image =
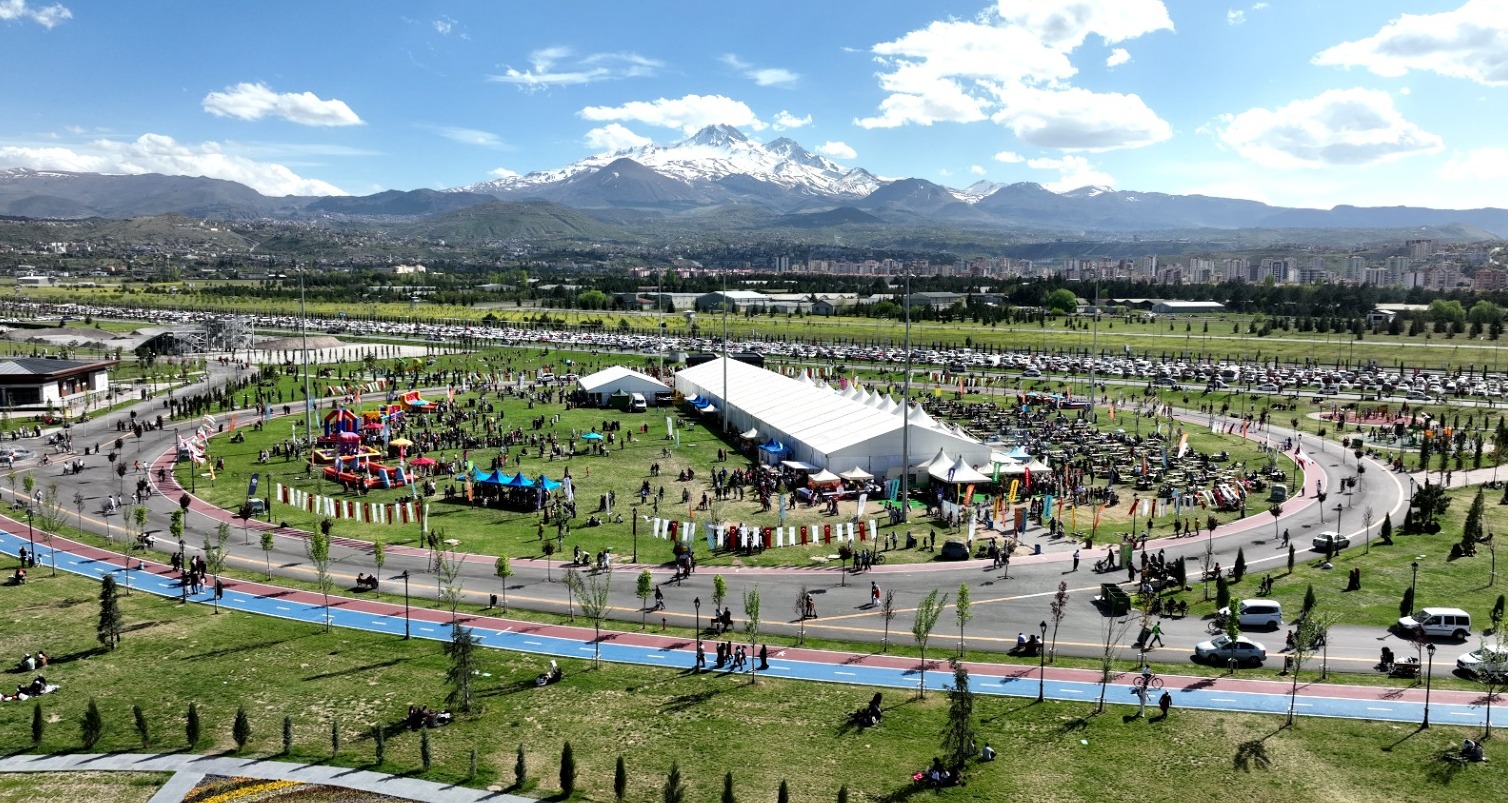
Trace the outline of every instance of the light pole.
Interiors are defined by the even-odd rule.
[[[701,601],[699,596],[694,598],[693,602],[695,610],[696,648],[695,669],[699,672],[702,667],[702,647],[700,623],[700,609]]]
[[[35,567],[36,559],[36,554],[33,524],[34,512],[32,508],[28,505],[26,513],[28,528],[28,537],[30,545],[28,562]]]
[[[1334,508],[1337,514],[1336,521],[1336,529],[1338,533],[1342,530],[1341,521],[1344,508],[1342,504],[1338,503]]]
[[[404,586],[404,596],[405,640],[410,639],[410,621],[409,598],[409,572],[405,569],[399,577],[403,580]]]
[[[180,561],[181,604],[186,604],[187,598],[189,569],[185,541],[180,538],[178,542]]]
[[[299,274],[300,304],[300,327],[303,375],[304,404],[305,408],[306,442],[312,444],[314,439],[312,427],[313,414],[312,399],[310,395],[309,372],[309,359],[307,329],[307,315],[305,301],[304,272],[300,269]]]
[[[1044,620],[1039,623],[1040,635],[1038,646],[1039,656],[1039,690],[1037,700],[1039,703],[1044,701],[1045,677],[1045,639],[1047,628],[1047,624]]]
[[[905,326],[904,330],[905,374],[903,378],[902,426],[902,467],[900,491],[900,499],[901,507],[899,523],[904,524],[909,520],[909,494],[910,476],[909,455],[909,413],[912,402],[911,395],[912,356],[911,349],[910,293],[911,295],[910,271],[908,267],[904,273],[903,309]]]
[[[1412,570],[1412,574],[1410,594],[1410,598],[1411,604],[1416,598],[1417,576],[1419,565],[1417,559],[1410,564]]]
[[[1432,670],[1433,658],[1436,651],[1436,646],[1432,643],[1426,647],[1428,658],[1426,681],[1426,695],[1423,718],[1421,724],[1421,729],[1426,729],[1430,728],[1429,719],[1430,694],[1432,681]]]

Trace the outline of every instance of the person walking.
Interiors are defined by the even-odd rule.
[[[1155,641],[1158,647],[1163,646],[1163,640],[1160,622],[1155,622],[1150,631],[1147,641],[1147,647],[1153,646],[1152,642]]]
[[[1075,572],[1078,570],[1080,561],[1080,551],[1076,548],[1072,556],[1072,567],[1071,571]]]
[[[872,581],[870,594],[871,600],[871,607],[878,607],[880,603],[881,593],[876,583]]]
[[[1158,705],[1162,717],[1166,718],[1169,712],[1172,700],[1171,694],[1167,691],[1164,691],[1159,698]]]

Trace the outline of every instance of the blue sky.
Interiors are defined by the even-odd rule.
[[[732,123],[757,140],[787,136],[840,162],[888,177],[919,177],[960,188],[976,181],[1037,181],[1060,191],[1093,183],[1123,189],[1250,198],[1286,205],[1508,206],[1508,103],[1508,0],[1346,0],[1221,3],[1214,0],[1059,0],[700,3],[684,2],[179,2],[0,0],[0,45],[9,69],[0,91],[0,167],[205,175],[241,181],[269,194],[371,193],[379,190],[459,186],[506,174],[555,168],[592,154],[651,141],[671,142],[709,123]]]

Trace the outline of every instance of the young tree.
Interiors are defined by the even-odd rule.
[[[1285,662],[1285,671],[1292,671],[1290,698],[1290,706],[1288,711],[1286,724],[1291,727],[1294,723],[1296,711],[1296,696],[1299,674],[1306,659],[1311,656],[1328,625],[1317,612],[1311,610],[1300,621],[1294,635],[1294,643]]]
[[[386,555],[385,542],[379,537],[372,542],[372,558],[375,568],[374,573],[379,576],[382,574],[386,559]],[[373,589],[375,598],[380,599],[380,582]]]
[[[285,716],[283,721],[281,743],[281,755],[290,755],[294,744],[294,735],[293,720],[291,716]]]
[[[1050,606],[1050,615],[1053,625],[1051,647],[1048,658],[1049,661],[1055,661],[1056,640],[1060,624],[1066,614],[1069,597],[1067,581],[1060,581]]]
[[[727,585],[722,575],[718,574],[713,576],[713,589],[711,598],[713,603],[714,611],[722,607],[723,603],[727,597]]]
[[[1390,513],[1384,517],[1379,529],[1379,536],[1380,542],[1384,545],[1390,545],[1393,543],[1391,538],[1393,529]]]
[[[1474,546],[1483,536],[1483,519],[1485,512],[1484,490],[1479,485],[1470,507],[1462,530],[1462,546]]]
[[[146,749],[150,743],[150,728],[143,710],[139,704],[133,704],[132,711],[134,728],[139,738],[142,749]]]
[[[625,762],[623,757],[620,753],[616,760],[613,785],[614,797],[617,803],[622,803],[626,796],[628,779]]]
[[[1291,575],[1293,573],[1296,559],[1296,553],[1294,545],[1290,544],[1288,548],[1287,563],[1287,574]]]
[[[238,706],[233,725],[232,735],[238,751],[244,750],[252,735],[252,731],[248,714],[243,706]]]
[[[40,744],[43,738],[45,730],[45,717],[41,703],[38,701],[34,705],[31,729],[32,743],[34,747]]]
[[[1404,590],[1398,609],[1401,616],[1407,616],[1413,613],[1414,605],[1414,588],[1410,587]]]
[[[891,623],[896,616],[897,612],[894,601],[894,590],[887,589],[883,594],[882,601],[881,613],[884,624],[884,634],[882,644],[882,652],[888,653],[888,635]]]
[[[1484,686],[1485,709],[1484,738],[1491,737],[1491,704],[1508,686],[1508,638],[1502,630],[1496,630],[1491,644],[1483,644],[1480,653],[1482,661],[1478,666],[1473,677]]]
[[[612,571],[608,570],[590,575],[584,582],[578,576],[576,589],[583,614],[593,622],[594,632],[593,646],[594,650],[594,666],[600,665],[600,626],[612,609],[610,602],[610,592]]]
[[[760,632],[761,616],[761,600],[759,590],[756,586],[744,592],[744,611],[746,618],[744,629],[749,638],[750,670],[750,683],[755,683],[758,661],[753,659],[755,651],[755,645]]]
[[[921,654],[918,693],[919,698],[925,698],[926,648],[932,631],[947,600],[947,595],[943,594],[939,598],[939,589],[933,589],[918,605],[911,632]]]
[[[80,733],[82,745],[85,751],[92,750],[102,737],[104,730],[104,723],[96,701],[91,697],[87,704],[86,709],[80,720]]]
[[[575,790],[575,786],[577,771],[571,743],[567,741],[563,744],[559,774],[559,779],[562,797],[570,797]]]
[[[793,609],[797,616],[798,630],[798,645],[804,644],[807,607],[806,603],[809,593],[809,587],[803,582],[798,588],[794,601]]]
[[[782,779],[777,790],[777,803],[790,803],[790,794],[787,779]]]
[[[1131,617],[1105,616],[1104,621],[1104,637],[1097,657],[1100,673],[1100,691],[1096,713],[1103,712],[1109,683],[1115,677],[1115,664],[1119,657],[1120,647],[1133,623],[1138,620]]]
[[[430,734],[430,729],[425,728],[421,730],[420,745],[420,751],[421,767],[422,771],[427,772],[430,770],[432,763],[432,746]]]
[[[438,586],[437,590],[439,599],[448,605],[453,623],[457,618],[458,606],[464,598],[464,584],[461,572],[463,565],[461,558],[454,552],[436,550],[434,556]]]
[[[275,535],[269,530],[263,530],[260,535],[260,546],[264,554],[264,559],[266,571],[265,574],[269,582],[272,577],[270,570],[270,554],[273,550],[275,546]]]
[[[113,574],[105,574],[102,579],[99,598],[100,607],[96,633],[98,642],[109,650],[113,650],[119,645],[123,628],[123,617],[118,598],[118,590]]]
[[[324,631],[329,633],[330,627],[329,595],[333,585],[333,578],[330,571],[331,559],[331,539],[329,527],[325,526],[329,519],[324,519],[319,527],[309,533],[305,542],[306,555],[314,568],[317,584],[323,596],[324,604]]]
[[[195,749],[201,739],[201,724],[196,702],[191,702],[188,708],[185,723],[185,735],[190,750]]]
[[[1228,582],[1223,576],[1216,579],[1216,596],[1215,605],[1217,609],[1223,609],[1230,606],[1230,594]]]
[[[385,741],[385,728],[380,724],[372,727],[372,735],[374,743],[374,764],[380,766],[385,763],[385,754],[386,750]]]
[[[1239,600],[1232,600],[1230,614],[1225,617],[1225,636],[1231,643],[1235,643],[1241,635],[1239,621]],[[1237,662],[1232,658],[1229,663],[1230,670],[1233,674]]]
[[[677,761],[673,760],[664,785],[662,789],[662,803],[685,803],[686,790],[682,780],[681,773]]]
[[[508,580],[514,573],[512,568],[510,559],[506,556],[499,556],[495,563],[494,570],[495,576],[499,578],[502,597],[502,611],[506,614],[508,609],[507,598],[507,588]]]
[[[1246,569],[1246,561],[1243,547],[1238,547],[1237,555],[1232,568],[1232,580],[1235,582],[1240,582],[1244,576]]]
[[[450,663],[446,676],[450,690],[446,699],[448,703],[455,706],[462,712],[469,712],[471,708],[471,681],[477,669],[476,652],[480,642],[471,629],[463,626],[457,618],[452,623],[452,632],[450,641],[446,645],[445,651]]]
[[[653,593],[653,577],[650,571],[645,569],[636,578],[636,595],[641,601],[641,630],[645,629],[647,625],[648,599]]]
[[[959,646],[959,657],[963,657],[965,646],[964,627],[972,619],[971,602],[967,582],[960,583],[955,602],[955,619],[958,626],[960,635]]]
[[[514,769],[514,789],[522,789],[525,785],[527,778],[526,757],[524,745],[520,743],[517,748]]]
[[[337,758],[340,751],[341,743],[341,733],[338,719],[332,719],[330,731],[331,759]],[[424,729],[420,737],[427,736],[428,729]]]
[[[960,772],[974,753],[975,737],[973,710],[974,706],[974,695],[969,686],[969,673],[961,660],[951,661],[954,674],[953,684],[948,688],[949,704],[948,719],[944,730],[941,748],[947,759],[947,767],[954,772]]]
[[[1307,616],[1315,608],[1317,600],[1312,583],[1306,586],[1301,608],[1301,615]]]

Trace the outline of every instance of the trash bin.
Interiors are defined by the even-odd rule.
[[[1042,551],[1041,544],[1034,544],[1034,555],[1040,555]]]

